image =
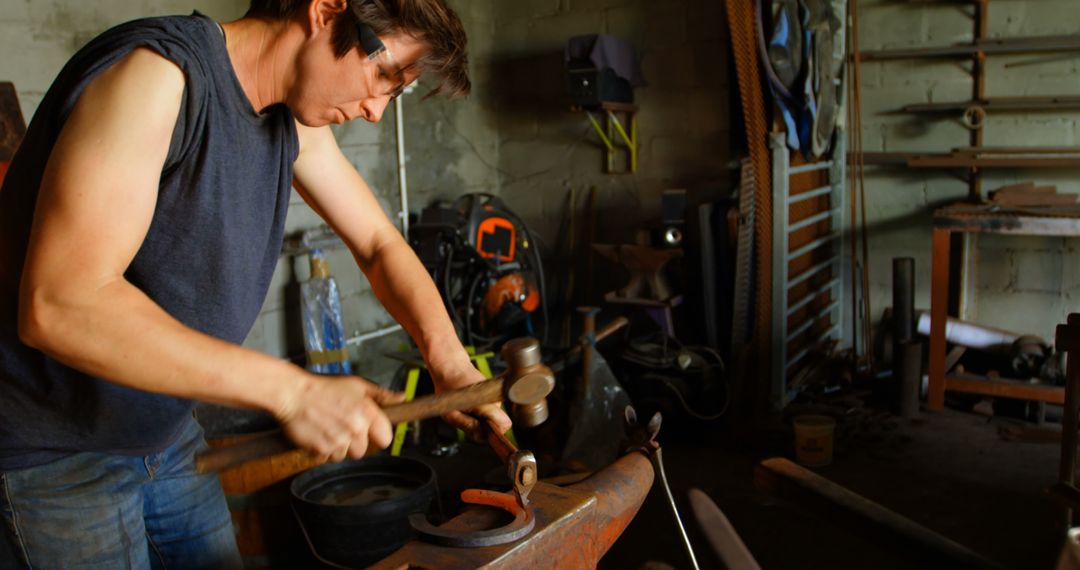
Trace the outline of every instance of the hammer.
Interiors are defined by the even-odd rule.
[[[511,413],[516,424],[526,427],[534,427],[544,422],[548,416],[546,396],[553,390],[555,380],[552,371],[542,363],[538,340],[530,338],[516,338],[504,344],[502,354],[508,366],[507,370],[494,378],[466,387],[382,408],[391,424],[431,418],[453,411],[468,410],[485,404],[508,400],[512,405]],[[201,474],[216,472],[251,461],[295,450],[296,446],[279,430],[232,445],[213,448],[195,455],[196,471]]]

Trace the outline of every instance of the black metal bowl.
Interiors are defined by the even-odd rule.
[[[327,562],[347,567],[365,567],[385,557],[402,546],[411,538],[412,531],[407,518],[413,513],[426,513],[436,492],[437,485],[434,471],[426,464],[416,460],[389,456],[377,456],[358,460],[320,466],[297,476],[291,484],[292,505],[314,554]]]

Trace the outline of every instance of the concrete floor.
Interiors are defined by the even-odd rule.
[[[954,411],[924,413],[916,420],[905,420],[883,413],[862,411],[861,420],[840,422],[833,464],[815,470],[818,474],[945,536],[1007,569],[1053,569],[1064,538],[1064,509],[1043,491],[1055,480],[1059,450],[1056,444],[1007,442],[998,435],[998,427],[1015,421]],[[722,568],[697,527],[686,497],[691,486],[704,490],[726,514],[763,569],[927,569],[928,564],[914,562],[895,547],[874,542],[808,510],[755,489],[753,482],[754,467],[765,457],[791,456],[792,434],[782,426],[736,441],[721,428],[684,425],[667,418],[660,434],[666,469],[702,568]],[[691,567],[662,494],[655,486],[633,522],[599,565],[600,569],[649,570]],[[430,463],[438,474],[446,512],[453,512],[458,489],[477,486],[478,481],[497,485],[503,471],[495,455],[484,446],[465,444],[453,457],[434,457],[423,447],[406,449],[406,454]]]
[[[1057,476],[1058,447],[1054,444],[1008,442],[998,436],[998,426],[1008,421],[950,410],[906,420],[885,415],[872,426],[846,426],[841,422],[835,461],[815,472],[959,543],[1006,568],[1047,569],[1054,567],[1064,536],[1063,509],[1043,491]],[[662,436],[667,472],[702,568],[722,567],[699,532],[685,497],[689,487],[700,487],[720,506],[764,569],[926,568],[908,560],[895,548],[874,543],[799,507],[757,491],[752,484],[753,467],[763,458],[779,455],[790,457],[790,435],[780,431],[756,441],[713,445],[690,444]],[[654,488],[635,520],[601,563],[599,568],[690,568],[690,562],[683,550],[665,500]]]

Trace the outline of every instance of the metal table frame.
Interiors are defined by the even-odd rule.
[[[950,237],[953,232],[1062,237],[1080,236],[1080,217],[1054,217],[989,211],[984,208],[955,206],[935,212],[933,225],[931,293],[931,331],[930,335],[927,407],[933,411],[943,410],[946,390],[1063,404],[1065,398],[1064,389],[1001,379],[992,380],[970,375],[946,375],[946,323],[948,308],[948,288],[950,281]]]

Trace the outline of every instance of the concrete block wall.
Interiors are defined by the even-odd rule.
[[[414,213],[435,199],[450,199],[468,191],[498,193],[525,219],[543,245],[558,241],[558,221],[569,189],[599,188],[600,238],[629,242],[637,225],[657,219],[663,188],[689,188],[692,203],[728,195],[731,186],[729,139],[729,56],[723,3],[710,0],[528,0],[449,0],[465,22],[469,36],[473,94],[465,100],[419,100],[431,85],[423,80],[417,92],[404,98],[410,208]],[[223,22],[240,16],[247,9],[247,1],[94,2],[0,0],[0,47],[7,56],[2,79],[15,81],[28,119],[61,66],[85,42],[112,25],[142,16],[188,13],[195,8]],[[561,53],[568,37],[588,33],[609,33],[628,38],[639,51],[649,86],[638,90],[640,147],[638,175],[603,175],[600,145],[584,114],[569,112]],[[307,256],[282,256],[262,312],[244,345],[280,357],[302,357],[297,285],[309,276]],[[333,127],[340,145],[374,190],[385,213],[397,219],[399,208],[393,109],[388,109],[381,124],[357,123]],[[361,334],[393,324],[346,250],[328,251],[333,274],[339,280],[348,334]],[[385,384],[397,365],[379,354],[400,348],[408,339],[397,332],[352,351],[360,373]],[[286,226],[291,235],[320,226],[321,220],[294,194]]]
[[[0,53],[5,53],[0,79],[15,82],[24,114],[29,121],[60,67],[87,41],[111,26],[140,17],[189,13],[196,9],[221,22],[241,17],[248,7],[248,0],[132,0],[103,2],[0,0]],[[496,118],[478,95],[462,100],[419,100],[433,85],[423,80],[417,91],[404,98],[405,132],[411,208],[414,212],[436,198],[451,198],[465,191],[498,191]],[[281,256],[263,309],[244,345],[278,357],[298,357],[302,363],[303,343],[299,314],[298,284],[309,276],[307,256]],[[379,124],[357,122],[333,128],[345,155],[356,165],[374,191],[384,211],[397,220],[399,209],[394,110],[390,107]],[[346,330],[350,335],[373,331],[392,324],[346,249],[328,250],[327,254],[342,294]],[[475,93],[491,92],[494,15],[493,0],[450,0],[466,24],[470,40],[471,70]],[[398,364],[381,356],[382,352],[399,349],[408,339],[400,332],[360,346],[351,353],[360,373],[386,384]],[[288,214],[287,231],[292,234],[320,226],[322,220],[294,193]]]
[[[5,56],[0,71],[0,81],[11,81],[15,83],[23,113],[28,122],[56,75],[71,56],[89,40],[112,26],[134,19],[159,15],[188,14],[196,10],[220,21],[235,19],[243,14],[248,5],[246,0],[115,0],[88,2],[73,0],[51,0],[41,1],[15,0],[0,0],[0,52]]]
[[[983,324],[1039,335],[1052,342],[1055,325],[1080,308],[1080,268],[1073,261],[1077,239],[982,235],[970,239],[964,317]],[[946,152],[955,147],[969,146],[968,132],[955,116],[911,115],[893,112],[907,104],[971,99],[972,85],[968,62],[954,60],[910,60],[864,63],[862,87],[864,150],[873,151]],[[890,167],[868,169],[866,182],[870,248],[871,296],[875,320],[891,302],[891,258],[908,255],[916,258],[916,307],[930,307],[930,220],[933,209],[967,196],[967,185],[949,170],[904,170]],[[971,41],[974,26],[971,6],[960,3],[908,3],[891,0],[859,0],[860,39],[864,50],[936,46]],[[1080,95],[1079,58],[1030,63],[1044,55],[990,56],[986,69],[987,96]],[[1074,0],[997,0],[989,3],[988,26],[991,38],[1075,34],[1080,25]],[[1080,111],[989,114],[984,129],[984,146],[1077,146]],[[1070,169],[984,170],[983,190],[1030,180],[1042,185],[1057,185],[1059,192],[1080,192],[1080,181]]]
[[[598,189],[599,237],[606,240],[632,241],[635,227],[658,219],[662,189],[687,188],[692,203],[728,194],[732,178],[729,168],[729,47],[723,2],[712,0],[546,0],[495,2],[497,65],[503,80],[492,97],[498,116],[500,190],[503,198],[550,247],[559,239],[559,227],[572,188],[581,196],[590,186]],[[584,113],[571,111],[565,88],[562,53],[567,40],[574,35],[607,33],[628,39],[637,49],[648,85],[637,89],[639,148],[637,174],[603,174],[603,146]],[[614,159],[617,169],[626,169],[626,153],[620,150]]]

